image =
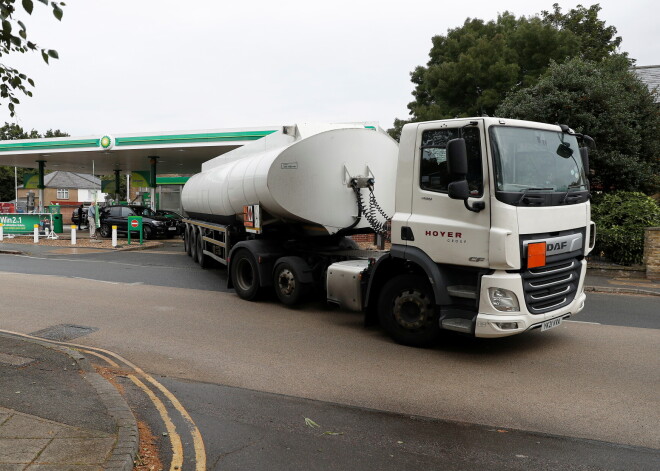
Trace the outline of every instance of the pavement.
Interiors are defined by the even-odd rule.
[[[138,449],[138,430],[136,421],[127,403],[113,385],[97,373],[87,359],[79,352],[33,338],[0,333],[0,471],[38,470],[43,471],[106,470],[131,471]],[[638,274],[601,266],[587,272],[585,287],[586,292],[654,296],[660,296],[660,282],[640,278]],[[31,239],[23,243],[0,241],[0,253],[43,253],[53,249],[46,241],[34,244]],[[71,241],[61,236],[60,240]]]
[[[38,470],[59,471],[80,471],[103,470],[130,471],[137,453],[139,436],[136,420],[126,402],[112,384],[97,373],[86,358],[78,352],[39,340],[0,333],[0,471]]]

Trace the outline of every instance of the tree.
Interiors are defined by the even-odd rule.
[[[613,26],[605,26],[605,22],[597,18],[601,8],[598,4],[593,5],[588,9],[579,4],[566,15],[561,13],[561,8],[555,2],[552,12],[542,11],[542,16],[544,23],[549,24],[559,29],[570,30],[580,38],[581,45],[578,56],[584,59],[596,61],[615,53],[623,40],[620,36],[615,36],[618,30]]]
[[[0,19],[2,23],[2,29],[0,33],[0,57],[15,53],[23,53],[39,51],[44,61],[48,63],[50,58],[57,59],[59,54],[55,50],[42,48],[32,41],[28,40],[27,31],[24,23],[16,18],[16,6],[17,0],[0,0]],[[8,106],[11,116],[15,116],[15,105],[21,103],[14,92],[19,91],[28,96],[32,96],[32,92],[27,88],[35,85],[33,80],[18,70],[4,63],[0,63],[0,97],[5,101],[9,101]],[[56,19],[61,21],[64,3],[51,1],[52,12]],[[31,16],[34,6],[33,0],[21,0],[21,4],[24,11]],[[38,2],[48,5],[48,0],[37,0]]]
[[[562,64],[553,62],[540,80],[535,85],[512,92],[496,110],[498,116],[546,122],[567,124],[578,132],[587,133],[595,139],[597,148],[590,153],[591,167],[596,174],[590,176],[593,188],[608,191],[617,190],[640,191],[650,194],[660,190],[660,109],[655,102],[655,97],[630,69],[630,61],[624,56],[616,55],[598,62],[576,58]]]
[[[22,127],[14,123],[5,123],[0,129],[0,140],[33,139],[44,137],[66,137],[70,135],[59,130],[47,130],[43,137],[34,129],[29,132],[24,131]],[[0,201],[10,201],[15,199],[15,168],[7,166],[0,166]],[[34,173],[35,169],[20,168],[16,169],[19,184],[22,184],[24,173]]]
[[[419,66],[411,74],[411,81],[416,85],[413,94],[415,100],[408,104],[411,120],[397,120],[390,134],[397,138],[402,127],[406,122],[492,114],[509,91],[534,85],[540,75],[546,71],[551,61],[560,62],[576,56],[599,60],[611,54],[620,44],[621,38],[614,38],[616,27],[606,27],[603,21],[598,20],[599,5],[586,9],[580,5],[564,15],[556,3],[553,13],[543,12],[541,16],[516,18],[512,13],[506,12],[498,16],[496,21],[486,21],[468,18],[461,27],[449,30],[446,36],[439,35],[432,38],[433,46],[429,54],[430,59],[426,67]]]

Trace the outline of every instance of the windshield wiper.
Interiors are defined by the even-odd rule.
[[[550,187],[543,188],[529,187],[529,188],[524,189],[522,194],[517,203],[517,205],[521,205],[520,204],[526,197],[528,192],[531,191],[554,191],[554,188]]]
[[[572,184],[567,187],[567,191],[565,192],[561,202],[560,204],[565,204],[566,202],[566,200],[569,194],[572,190],[580,188],[584,186],[584,184]]]

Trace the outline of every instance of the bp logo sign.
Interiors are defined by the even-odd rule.
[[[108,135],[104,135],[100,140],[100,143],[101,147],[105,150],[109,150],[113,147],[115,142],[113,137]]]

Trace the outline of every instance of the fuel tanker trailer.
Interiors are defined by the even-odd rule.
[[[399,144],[375,127],[360,125],[289,125],[268,136],[204,163],[201,172],[191,177],[182,190],[185,251],[203,267],[218,263],[228,268],[228,284],[243,300],[254,301],[267,291],[274,291],[283,304],[294,305],[316,293],[346,309],[364,312],[367,323],[378,322],[396,342],[420,347],[436,342],[442,328],[477,337],[502,337],[536,329],[549,330],[584,308],[585,255],[593,249],[596,228],[590,220],[587,147],[577,143],[593,141],[565,126],[495,118],[481,117],[408,124],[404,126]],[[349,236],[368,233],[391,237],[390,250],[361,250]]]

